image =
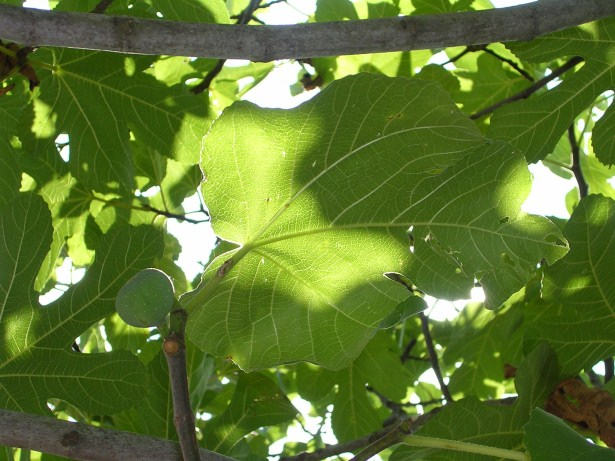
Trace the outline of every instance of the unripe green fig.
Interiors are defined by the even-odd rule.
[[[173,307],[174,303],[174,289],[171,279],[162,271],[153,268],[149,268],[141,271],[127,281],[117,294],[115,305],[117,312],[124,322],[132,326],[146,328],[160,325],[164,323],[167,316]]]

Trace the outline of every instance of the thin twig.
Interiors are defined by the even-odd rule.
[[[440,386],[442,392],[448,403],[454,401],[445,382],[444,381],[439,363],[438,357],[434,347],[433,339],[430,331],[428,317],[422,312],[418,313],[421,323],[422,331],[425,338],[427,348],[432,368],[433,369]]]
[[[517,93],[471,115],[470,116],[471,119],[478,119],[493,112],[497,109],[503,106],[511,103],[515,101],[527,98],[553,80],[583,61],[583,58],[579,57],[573,57],[563,65],[554,71],[549,75],[541,79],[527,88]]]
[[[265,9],[270,7],[276,4],[282,3],[286,3],[288,1],[286,0],[273,0],[266,3],[260,4],[258,7],[258,9]]]
[[[604,380],[605,383],[607,383],[612,379],[613,379],[615,372],[615,366],[613,358],[608,358],[603,361],[605,369]]]
[[[86,195],[92,200],[98,201],[114,207],[127,208],[132,210],[141,211],[152,212],[158,215],[187,222],[194,224],[199,224],[210,221],[209,215],[205,209],[201,207],[201,209],[196,211],[183,214],[174,213],[167,210],[162,210],[154,207],[148,204],[144,204],[139,206],[130,204],[116,200],[108,200],[92,194]],[[208,217],[204,219],[196,219],[188,218],[186,214],[203,213]]]
[[[487,47],[483,47],[483,51],[491,55],[497,59],[507,64],[511,67],[526,79],[532,82],[536,80],[526,71],[520,67],[517,63],[512,60],[500,55]]]
[[[193,212],[189,212],[185,214],[180,214],[158,209],[146,204],[140,207],[134,206],[131,208],[142,211],[150,211],[155,213],[159,215],[187,222],[194,224],[198,224],[208,222],[209,218],[204,219],[200,220],[189,218],[185,215],[193,213],[201,213],[205,211],[200,210]]]
[[[113,1],[114,0],[101,0],[95,7],[91,12],[91,13],[96,14],[100,14],[104,13],[109,6],[110,6]]]
[[[199,94],[208,89],[212,82],[221,72],[227,59],[219,59],[213,69],[211,69],[200,83],[192,88],[190,91],[195,94]],[[259,6],[260,0],[250,0],[250,2],[246,8],[241,12],[237,20],[236,24],[241,25],[247,24],[251,19],[254,12]]]
[[[388,436],[387,440],[392,439],[391,433],[399,433],[406,436],[424,424],[429,419],[441,409],[437,408],[429,412],[414,419],[406,419],[399,421],[392,425],[355,440],[345,443],[334,445],[330,445],[312,452],[305,452],[294,456],[286,457],[281,457],[278,461],[317,461],[344,453],[351,452],[370,446]]]
[[[174,413],[174,422],[179,439],[184,461],[199,461],[200,457],[196,433],[195,418],[191,408],[187,374],[185,340],[185,326],[188,314],[182,309],[171,312],[171,331],[164,340],[163,349],[168,366],[172,393]]]
[[[579,189],[579,194],[580,198],[586,197],[588,194],[588,186],[583,174],[580,162],[580,150],[578,142],[576,138],[575,132],[574,125],[570,125],[568,129],[568,137],[571,148],[571,152],[572,164],[571,170],[573,173]]]
[[[450,58],[450,59],[441,65],[446,66],[444,65],[454,63],[458,60],[467,54],[471,52],[480,51],[485,49],[487,45],[481,44],[479,45],[474,45],[465,47],[464,50]]]
[[[411,357],[410,353],[413,348],[417,343],[417,338],[412,338],[405,347],[400,357],[400,360],[402,364],[409,360]]]
[[[412,433],[414,427],[416,427],[414,421],[410,420],[405,420],[400,422],[397,426],[385,433],[382,437],[375,441],[351,459],[351,461],[366,461],[386,449],[401,442],[404,438],[406,436]]]

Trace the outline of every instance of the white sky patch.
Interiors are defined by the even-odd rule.
[[[534,178],[530,194],[522,206],[522,210],[532,214],[565,218],[569,218],[570,215],[566,207],[565,200],[567,193],[577,184],[572,178],[567,180],[555,175],[546,167],[540,161],[536,164],[530,164],[529,168]]]
[[[192,280],[196,276],[204,271],[205,265],[208,261],[214,246],[216,237],[211,226],[210,222],[203,222],[198,224],[174,219],[167,219],[167,230],[179,240],[182,250],[178,259],[177,263],[185,273],[188,280]],[[198,210],[200,206],[200,202],[197,194],[185,199],[182,203],[183,208],[188,212],[194,210]],[[196,219],[201,219],[205,216],[199,213],[187,216]]]
[[[495,6],[493,7],[499,8],[513,6],[517,5],[531,3],[533,3],[537,0],[491,0],[491,3]]]

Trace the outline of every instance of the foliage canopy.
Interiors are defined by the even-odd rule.
[[[177,307],[186,310],[186,364],[191,402],[201,447],[237,459],[292,458],[308,451],[314,460],[352,452],[361,460],[376,454],[393,461],[507,459],[615,459],[615,451],[587,440],[615,448],[614,416],[615,292],[613,280],[615,197],[610,166],[614,164],[615,18],[606,18],[527,42],[302,60],[293,92],[314,91],[314,98],[292,109],[262,108],[241,98],[276,68],[270,62],[223,65],[213,59],[134,55],[43,47],[36,50],[0,43],[0,237],[0,409],[74,419],[92,425],[176,440],[167,340],[185,326],[178,310],[159,328],[143,329],[127,326],[114,311],[116,295],[141,269],[158,268],[173,278]],[[230,24],[244,10],[257,17],[269,8],[252,2],[141,0],[115,0],[103,14]],[[463,11],[492,7],[488,1],[318,0],[310,22]],[[540,161],[558,176],[577,180],[566,199],[570,219],[531,215],[521,210],[533,182],[527,164]],[[214,245],[200,222],[210,221],[217,238],[210,261],[193,281],[177,263],[181,251],[197,253]],[[430,318],[434,303],[468,298],[476,286],[484,290],[485,302],[467,301],[448,319]],[[186,248],[166,227],[170,220],[190,222],[199,234],[201,248]],[[50,3],[58,11],[93,11],[99,2],[63,0]],[[62,280],[59,266],[86,271],[77,282]],[[291,426],[310,441],[279,443]],[[60,289],[62,296],[42,306],[41,296]],[[198,189],[201,206],[195,210],[185,208]],[[28,454],[6,447],[0,460]]]

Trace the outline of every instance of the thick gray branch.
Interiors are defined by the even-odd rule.
[[[26,45],[51,46],[145,54],[247,59],[255,61],[267,61],[286,58],[300,58],[439,48],[451,46],[481,44],[532,39],[541,35],[615,14],[615,0],[543,0],[538,2],[514,7],[474,12],[352,21],[275,26],[200,24],[81,13],[49,12],[0,4],[0,38]]]
[[[79,423],[73,423],[42,416],[21,413],[0,409],[0,445],[12,447],[21,447],[66,457],[77,460],[89,460],[112,461],[137,460],[182,461],[182,455],[178,443],[128,432],[103,429]],[[201,449],[201,461],[231,461],[232,459],[219,454]]]

